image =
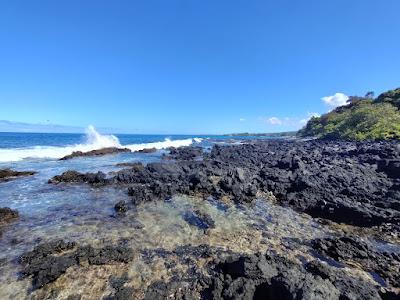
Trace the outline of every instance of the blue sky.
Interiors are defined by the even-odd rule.
[[[377,93],[400,86],[400,23],[398,18],[400,0],[307,0],[243,1],[211,0],[81,1],[5,1],[0,1],[0,120],[29,123],[56,124],[84,127],[90,124],[105,128],[118,128],[122,131],[136,133],[195,133],[270,132],[298,129],[310,114],[326,112],[329,108],[320,98],[340,92],[347,95],[364,94],[371,89]]]

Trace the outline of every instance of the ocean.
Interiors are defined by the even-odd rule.
[[[0,132],[0,167],[9,164],[25,160],[45,160],[58,159],[75,151],[88,151],[108,147],[123,147],[128,148],[133,151],[141,150],[147,148],[166,149],[170,147],[175,147],[188,146],[194,144],[201,146],[209,146],[214,143],[238,140],[251,139],[260,139],[266,137],[255,137],[251,136],[237,137],[218,135],[161,135],[127,134],[101,135],[94,127],[89,126],[84,133],[80,134],[58,133],[20,133]]]
[[[66,203],[71,204],[76,199],[80,202],[92,197],[94,193],[88,193],[86,187],[79,186],[72,188],[76,193],[75,197],[70,191],[64,193],[57,187],[49,185],[47,181],[54,176],[69,170],[75,170],[79,172],[102,172],[110,174],[121,169],[117,164],[131,162],[140,162],[145,164],[160,161],[168,148],[193,145],[205,148],[209,148],[214,144],[240,143],[239,139],[226,136],[184,135],[149,135],[127,134],[105,135],[100,133],[90,125],[84,134],[35,133],[0,133],[0,169],[9,168],[20,171],[31,170],[38,173],[33,176],[20,178],[7,182],[0,183],[0,207],[8,207],[16,209],[26,215],[33,216],[47,211]],[[75,151],[89,151],[106,147],[123,147],[132,150],[132,152],[113,155],[79,158],[63,161],[58,160]],[[157,148],[155,153],[140,153],[134,152],[147,148]],[[117,200],[116,196],[112,194],[111,199]],[[97,196],[101,193],[97,191]],[[248,139],[253,137],[244,137]]]

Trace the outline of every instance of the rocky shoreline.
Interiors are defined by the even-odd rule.
[[[189,148],[174,149],[168,162],[152,163],[144,166],[137,162],[130,168],[123,169],[110,177],[101,172],[83,174],[73,171],[68,171],[49,180],[50,183],[72,182],[99,185],[126,185],[128,193],[132,198],[134,204],[156,200],[163,200],[176,194],[212,196],[216,198],[229,198],[238,203],[248,203],[258,197],[272,199],[281,205],[289,206],[313,216],[351,225],[366,227],[390,224],[398,230],[400,221],[400,147],[396,142],[364,143],[317,141],[270,141],[231,146],[214,146],[210,153],[201,153],[198,148]]]
[[[107,299],[389,299],[400,299],[400,253],[391,250],[374,248],[371,243],[378,242],[400,243],[400,145],[396,142],[359,142],[283,140],[279,141],[252,141],[237,145],[214,145],[210,152],[194,146],[172,149],[160,162],[145,164],[136,162],[120,164],[121,171],[109,173],[81,173],[70,170],[48,180],[51,185],[89,184],[94,190],[109,187],[124,190],[131,201],[122,200],[115,203],[116,220],[124,221],[129,213],[148,203],[168,201],[176,195],[200,197],[207,201],[216,201],[222,208],[227,202],[239,206],[251,206],[258,199],[304,213],[333,232],[332,236],[297,242],[310,249],[310,254],[278,253],[272,248],[257,253],[240,253],[207,245],[183,245],[173,249],[155,248],[136,252],[127,246],[127,240],[121,239],[118,243],[94,247],[63,240],[42,243],[20,258],[23,277],[31,279],[34,290],[45,290],[70,270],[103,265],[120,265],[122,269],[139,257],[153,263],[162,260],[169,275],[167,280],[154,280],[141,290],[132,285],[128,275],[112,275],[109,279],[110,288]],[[207,235],[217,226],[212,216],[197,208],[182,214],[183,221]],[[186,266],[175,271],[177,264]],[[73,299],[81,299],[79,294]]]

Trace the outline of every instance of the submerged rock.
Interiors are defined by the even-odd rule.
[[[11,209],[7,207],[2,207],[4,208],[0,208],[0,238],[1,238],[3,233],[3,229],[4,225],[5,225],[18,219],[19,218],[19,214],[18,211],[14,210]]]
[[[367,244],[361,240],[354,237],[343,236],[338,238],[332,238],[318,239],[313,241],[313,247],[319,254],[330,257],[341,262],[347,262],[351,264],[355,262],[359,264],[365,271],[376,273],[386,281],[388,285],[400,288],[400,255],[396,253],[382,252],[381,253],[374,250]]]
[[[32,171],[17,171],[9,169],[0,169],[0,182],[4,182],[9,181],[15,179],[19,177],[30,176],[35,174],[38,172]]]
[[[16,220],[19,216],[19,215],[18,211],[14,210],[11,209],[7,207],[2,207],[4,208],[0,208],[0,225],[9,223],[10,222]]]
[[[144,167],[142,163],[140,162],[127,162],[123,163],[119,163],[115,165],[118,167],[128,167],[132,169],[130,170],[138,171],[143,170]]]
[[[198,210],[194,210],[196,211],[190,211],[186,212],[183,216],[183,219],[189,224],[197,227],[200,229],[205,230],[215,228],[215,223],[211,216]]]
[[[118,215],[119,214],[123,214],[127,212],[128,208],[126,203],[124,203],[126,202],[122,200],[118,202],[117,202],[114,207],[114,208]]]
[[[153,153],[157,151],[157,149],[153,147],[154,148],[147,148],[136,151],[134,152],[141,153]]]
[[[63,157],[59,160],[67,160],[78,157],[83,157],[100,156],[112,154],[124,153],[131,152],[131,150],[127,148],[108,147],[110,148],[104,148],[90,151],[86,152],[78,151],[73,152],[73,153]]]

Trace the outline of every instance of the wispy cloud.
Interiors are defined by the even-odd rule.
[[[275,117],[277,116],[269,117],[263,117],[259,119],[264,123],[277,127],[294,129],[298,129],[305,125],[312,117],[318,117],[321,115],[318,113],[314,112],[310,112],[304,117]]]
[[[345,105],[348,102],[346,101],[350,98],[348,96],[342,93],[336,93],[335,95],[322,97],[321,99],[326,105],[332,109],[336,108],[336,107]]]
[[[47,123],[43,124],[39,123],[31,123],[17,122],[5,120],[0,120],[0,132],[25,132],[48,133],[85,133],[85,127],[74,126],[62,125]],[[98,129],[103,133],[115,133],[120,132],[120,130],[112,128],[99,127]]]
[[[247,120],[244,118],[240,118],[239,121],[241,122],[245,122]]]
[[[265,121],[268,121],[266,122],[272,125],[282,125],[283,123],[283,122],[280,118],[276,117],[271,117],[269,118]]]

